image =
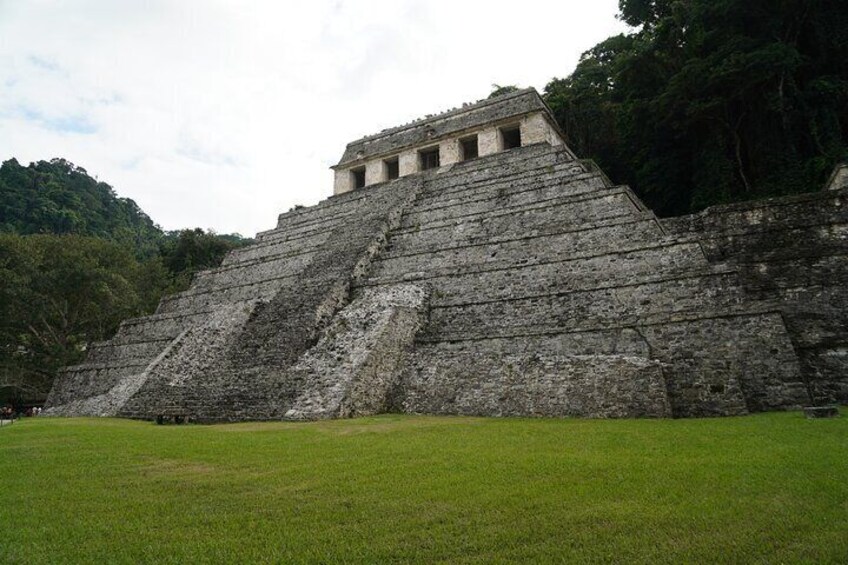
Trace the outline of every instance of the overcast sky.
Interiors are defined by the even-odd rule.
[[[605,38],[626,29],[615,17],[617,0],[578,0],[504,2],[445,0],[310,0],[302,2],[233,0],[78,0],[72,1],[0,0],[0,159],[16,158],[22,163],[62,156],[113,186],[119,195],[132,198],[164,229],[200,227],[250,236],[274,225],[277,214],[297,204],[313,204],[333,193],[330,167],[339,160],[347,141],[488,96],[492,83],[537,87],[540,92],[551,78],[566,76],[573,70],[581,53]]]

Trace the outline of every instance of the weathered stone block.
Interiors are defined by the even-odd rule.
[[[419,169],[418,155],[416,151],[412,150],[413,151],[406,151],[400,154],[399,159],[399,176],[404,177],[416,173]]]
[[[804,407],[804,415],[809,419],[834,418],[839,416],[839,409],[835,406],[818,406],[814,407]]]
[[[414,337],[425,320],[427,293],[425,289],[411,285],[395,285],[364,293],[336,316],[317,344],[306,353],[290,371],[305,384],[285,414],[285,419],[306,420],[360,416],[385,412],[389,408],[391,392],[398,386],[399,375],[412,348]]]
[[[497,128],[487,128],[482,130],[478,134],[478,149],[480,157],[494,154],[500,151],[499,134]]]

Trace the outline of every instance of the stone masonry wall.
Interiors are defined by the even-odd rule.
[[[738,270],[744,300],[770,304],[782,315],[801,365],[804,382],[816,403],[848,402],[848,249],[848,187],[801,195],[711,208],[699,214],[663,220],[666,231],[682,239],[700,244],[712,264],[727,264]]]

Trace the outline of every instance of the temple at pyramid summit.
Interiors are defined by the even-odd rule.
[[[282,213],[275,228],[258,234],[255,244],[230,252],[220,267],[198,274],[189,290],[164,298],[153,315],[125,321],[111,341],[91,345],[85,364],[63,369],[49,397],[45,414],[110,416],[180,421],[309,420],[389,413],[608,418],[720,416],[848,402],[848,173],[838,170],[827,188],[802,195],[711,208],[691,216],[659,220],[627,186],[614,185],[596,166],[575,156],[541,97],[531,88],[458,108],[351,142],[335,167],[334,194],[316,206]]]

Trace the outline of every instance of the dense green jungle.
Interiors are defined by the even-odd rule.
[[[163,295],[186,289],[194,273],[218,265],[230,249],[250,242],[237,234],[220,235],[197,228],[171,232],[162,231],[132,200],[118,197],[110,186],[91,177],[86,170],[60,158],[23,166],[12,158],[0,165],[0,405],[10,403],[19,407],[44,401],[59,367],[82,362],[88,343],[109,338],[123,319],[152,312]]]

